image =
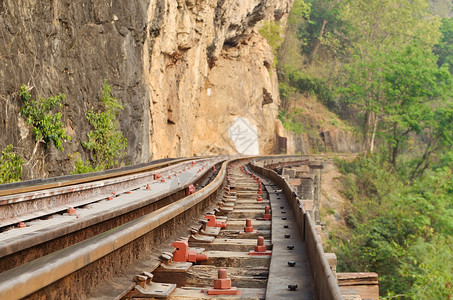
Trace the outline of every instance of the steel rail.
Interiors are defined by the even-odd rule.
[[[152,197],[144,196],[133,202],[127,203],[120,207],[108,210],[104,213],[93,216],[88,219],[80,218],[75,219],[61,227],[57,227],[39,231],[36,233],[28,233],[22,237],[0,243],[0,259],[6,256],[46,242],[75,232],[108,220],[119,217],[121,215],[129,213],[134,210],[140,209],[164,199],[184,190],[191,184],[194,184],[210,172],[207,170],[193,178],[193,180],[177,186],[173,189],[163,193],[155,195]]]
[[[154,174],[151,173],[161,169],[163,173],[170,172],[169,168],[193,161],[204,161],[210,158],[203,158],[189,159],[185,158],[180,160],[174,160],[170,163],[156,164],[151,167],[135,168],[120,173],[116,172],[109,175],[114,177],[101,176],[104,178],[97,181],[90,180],[100,177],[98,176],[90,177],[83,179],[91,181],[88,183],[79,183],[77,184],[73,181],[64,186],[47,189],[38,188],[33,192],[29,192],[0,196],[0,226],[4,227],[12,225],[19,222],[38,218],[65,210],[69,207],[85,205],[109,196],[111,189],[121,190],[133,188],[132,185],[136,185],[149,179],[146,179]]]
[[[22,193],[32,192],[42,190],[68,186],[73,185],[108,179],[150,171],[153,171],[158,169],[176,164],[181,162],[197,160],[209,158],[208,156],[204,157],[190,158],[173,159],[169,161],[143,166],[140,163],[137,168],[133,167],[128,167],[100,172],[76,175],[68,175],[59,177],[49,178],[50,183],[46,183],[46,180],[37,180],[37,182],[45,182],[37,185],[35,180],[21,182],[19,183],[0,185],[0,197]],[[62,181],[57,181],[58,179],[62,179]],[[74,177],[76,179],[70,179]]]
[[[233,161],[239,159],[233,159],[224,162],[216,178],[204,188],[191,195],[133,221],[64,249],[0,274],[0,299],[19,299],[31,294],[53,283],[101,258],[109,254],[160,226],[198,204],[218,190],[224,181],[227,165]]]

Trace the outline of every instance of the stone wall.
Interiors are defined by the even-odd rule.
[[[176,0],[120,0],[116,1],[64,0],[39,1],[33,0],[3,0],[0,5],[0,149],[11,143],[27,162],[25,166],[25,178],[53,176],[70,173],[73,163],[67,155],[79,151],[86,158],[80,143],[91,128],[85,118],[86,111],[92,107],[99,108],[98,100],[104,79],[108,79],[113,88],[113,94],[126,106],[120,117],[121,127],[130,144],[125,162],[132,164],[165,157],[236,153],[236,147],[228,135],[228,129],[236,118],[245,118],[257,129],[260,154],[271,153],[275,150],[275,123],[279,102],[277,77],[272,66],[272,52],[265,39],[258,34],[261,20],[276,20],[284,24],[293,0]],[[41,146],[35,156],[31,157],[34,141],[31,130],[20,115],[21,102],[17,96],[21,83],[32,87],[32,95],[46,97],[62,93],[67,94],[63,110],[63,122],[72,140],[63,144],[66,150],[62,153],[51,147],[47,151]]]

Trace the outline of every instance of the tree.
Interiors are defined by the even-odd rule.
[[[414,133],[419,134],[423,131],[433,132],[435,136],[431,141],[432,145],[428,145],[426,155],[430,153],[440,139],[447,142],[452,139],[447,135],[451,132],[452,125],[447,123],[451,120],[451,111],[439,107],[450,93],[451,76],[446,68],[437,68],[436,58],[429,49],[419,48],[417,41],[402,50],[395,50],[388,56],[383,66],[383,99],[380,103],[379,114],[382,119],[384,136],[389,146],[389,161],[396,170],[397,158],[409,134]],[[427,157],[423,161],[427,161]]]
[[[35,139],[35,145],[31,155],[26,165],[34,161],[34,157],[40,144],[44,144],[46,150],[53,143],[57,150],[64,151],[63,142],[72,139],[65,131],[61,122],[62,112],[53,112],[57,109],[62,107],[65,99],[65,94],[58,94],[57,96],[45,98],[39,98],[39,100],[33,100],[30,92],[32,88],[22,85],[18,95],[24,104],[21,109],[21,113],[26,119],[27,124],[31,125]],[[34,177],[33,172],[34,167],[31,167],[32,177]]]
[[[450,73],[453,73],[453,17],[448,19],[442,19],[442,24],[440,28],[441,34],[442,32],[442,37],[439,43],[435,45],[433,52],[438,56],[438,65],[439,67],[445,64],[448,66]]]
[[[352,83],[350,87],[342,90],[344,98],[351,98],[347,100],[359,108],[364,115],[363,132],[363,146],[365,153],[373,152],[379,118],[377,111],[383,96],[381,63],[393,51],[404,48],[416,38],[420,42],[419,46],[430,50],[440,37],[438,30],[440,24],[438,19],[428,13],[427,3],[423,0],[406,1],[388,0],[346,0],[341,9],[341,19],[350,25],[349,35],[354,49],[355,55],[350,65],[346,67],[346,84]]]

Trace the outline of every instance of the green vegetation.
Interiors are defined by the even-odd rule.
[[[21,180],[22,172],[22,167],[23,161],[20,156],[13,151],[13,145],[11,144],[4,148],[1,153],[0,162],[0,184],[7,183],[17,182]]]
[[[266,21],[263,25],[259,30],[259,33],[266,39],[272,50],[273,54],[273,64],[274,68],[276,66],[278,61],[277,56],[277,51],[283,41],[283,36],[282,38],[283,33],[282,29],[276,22]]]
[[[298,111],[295,111],[287,112],[283,110],[279,110],[278,117],[281,121],[285,129],[292,132],[298,133],[302,133],[303,129],[302,123],[298,122],[296,118],[299,116]]]
[[[126,154],[125,150],[127,147],[127,140],[119,129],[119,125],[118,116],[123,107],[116,98],[112,97],[111,92],[111,87],[105,80],[102,89],[102,95],[100,101],[104,110],[97,112],[92,107],[86,114],[87,119],[94,129],[88,133],[88,141],[82,142],[82,146],[86,149],[90,151],[91,156],[90,160],[84,161],[79,157],[75,164],[75,169],[73,173],[84,173],[104,170],[118,166],[119,159],[123,158]]]
[[[305,121],[298,110],[301,102],[297,95],[311,95],[361,132],[363,154],[351,162],[337,161],[339,167],[345,175],[344,192],[348,199],[346,221],[347,229],[333,231],[330,243],[331,251],[336,252],[339,260],[338,271],[373,271],[379,273],[381,297],[420,299],[445,299],[453,295],[453,252],[452,248],[453,220],[453,105],[452,97],[453,49],[453,19],[441,19],[431,12],[427,0],[402,1],[394,0],[305,0],[303,13],[296,9],[290,13],[285,39],[278,50],[279,57],[277,68],[282,105],[279,117],[286,129],[299,133],[311,130],[305,124],[317,125]],[[440,7],[451,7],[451,2],[441,0],[431,4],[438,12]],[[342,122],[332,117],[328,123],[336,126]]]
[[[332,93],[324,80],[319,78],[312,77],[299,71],[294,71],[289,74],[289,81],[292,87],[296,88],[298,92],[302,94],[307,92],[315,94],[318,100],[322,103],[328,107],[334,107],[335,103]]]
[[[429,170],[426,175],[409,184],[409,178],[387,171],[385,154],[378,153],[367,157],[362,156],[351,162],[338,161],[339,169],[348,176],[344,183],[344,191],[350,202],[347,211],[346,220],[349,227],[345,232],[335,232],[334,238],[329,242],[339,259],[339,270],[344,271],[371,271],[379,273],[379,282],[381,293],[387,296],[401,295],[413,299],[445,299],[452,290],[447,286],[453,280],[453,250],[452,246],[453,222],[453,179],[452,174],[453,160],[449,161],[448,165],[438,164],[434,170]]]
[[[44,99],[35,100],[31,99],[30,89],[23,84],[18,94],[24,103],[20,113],[26,118],[27,124],[32,125],[37,145],[41,142],[44,143],[47,149],[51,141],[59,151],[65,150],[62,145],[63,141],[71,140],[70,136],[66,134],[61,121],[62,112],[52,113],[53,108],[61,108],[65,98],[65,94],[60,94],[57,96]]]

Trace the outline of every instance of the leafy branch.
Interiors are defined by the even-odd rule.
[[[127,140],[119,129],[119,125],[118,116],[123,107],[116,98],[111,95],[112,90],[111,86],[107,84],[107,80],[104,80],[100,102],[105,110],[96,112],[92,107],[86,114],[86,118],[94,129],[87,134],[88,141],[82,141],[82,146],[91,152],[91,159],[84,161],[79,157],[75,164],[75,169],[73,173],[84,173],[103,170],[112,168],[118,165],[118,160],[124,157],[126,154],[125,150],[128,145]]]

